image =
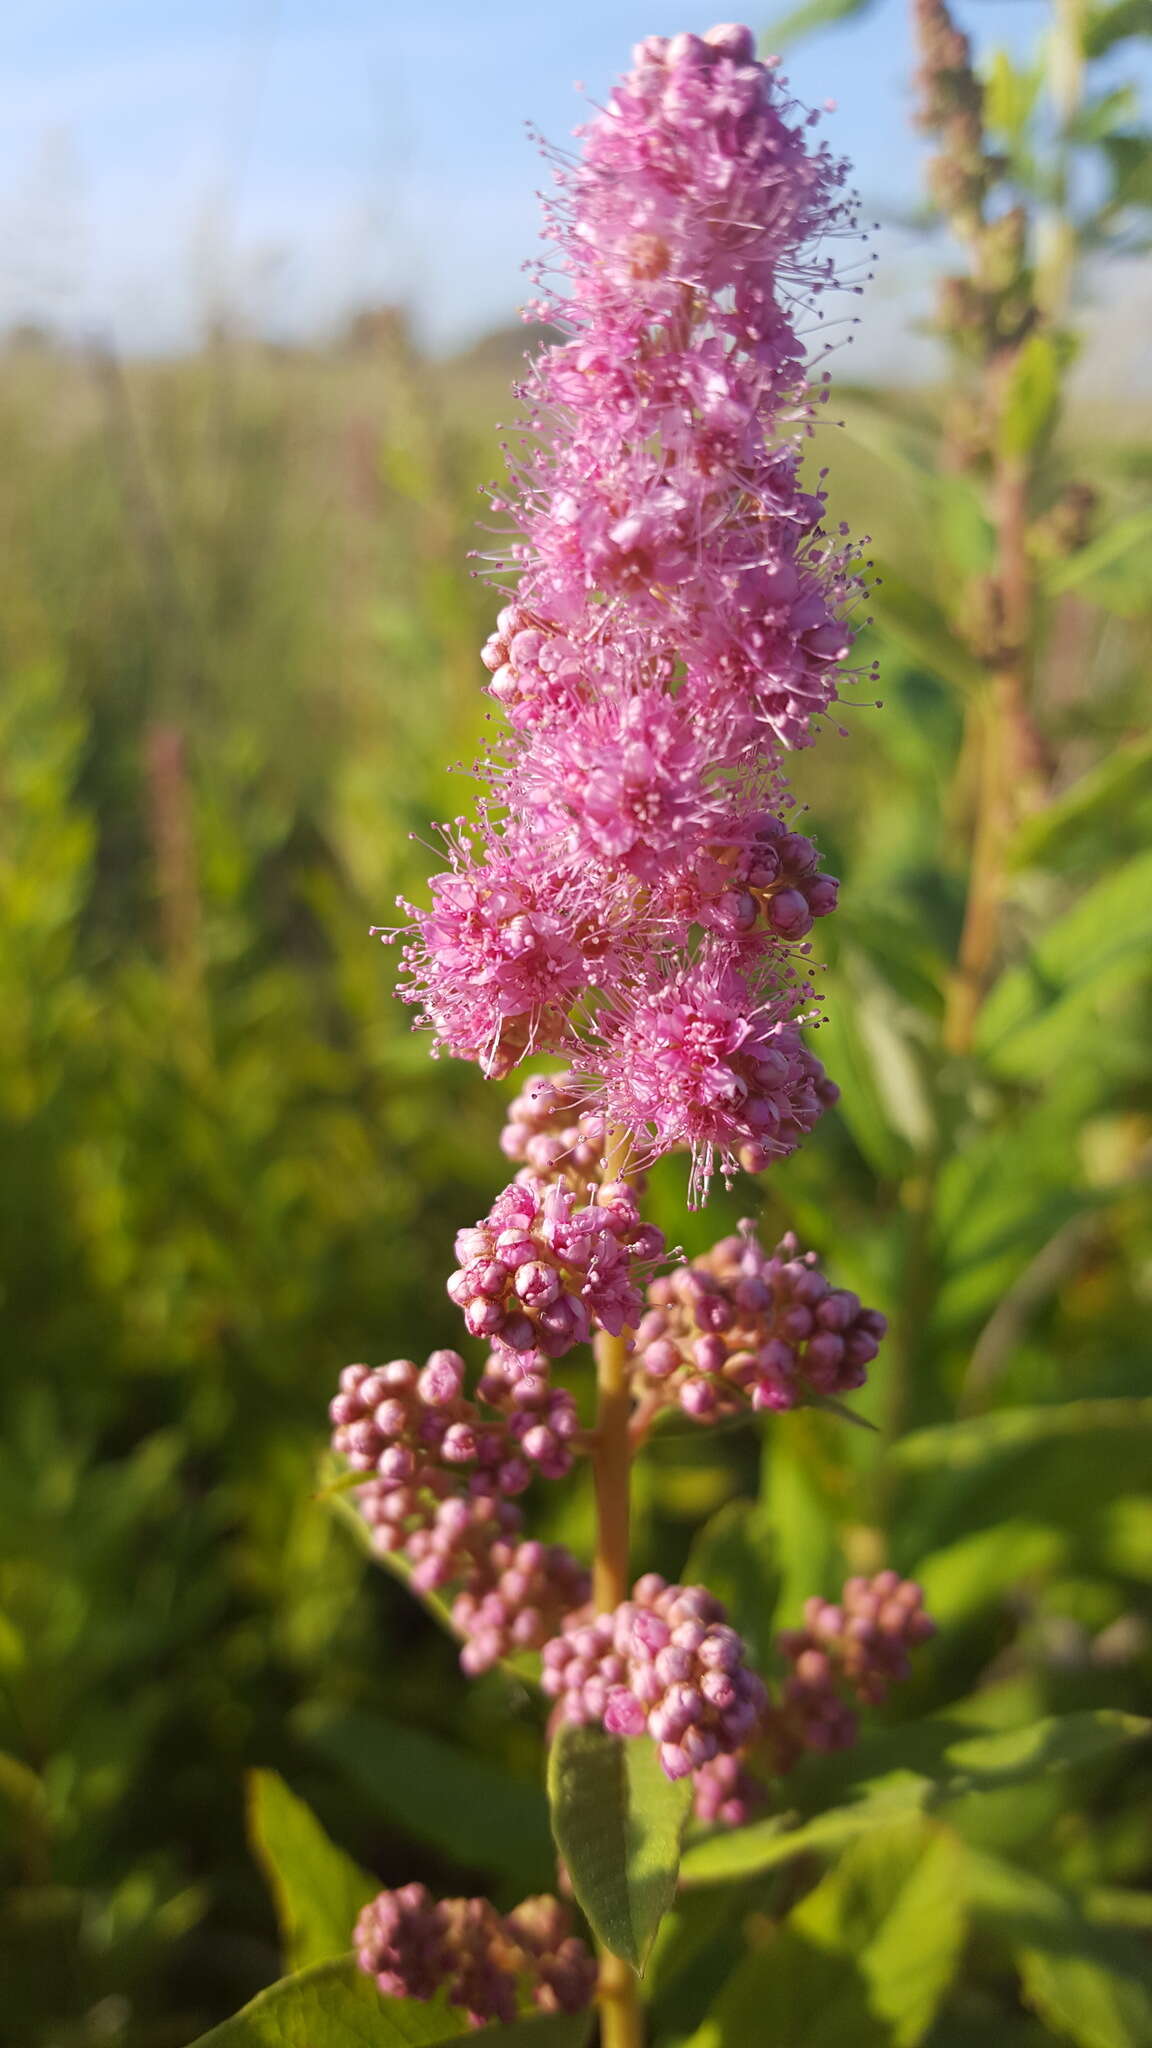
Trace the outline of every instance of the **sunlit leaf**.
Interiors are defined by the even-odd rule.
[[[875,0],[802,0],[802,4],[774,21],[761,37],[761,47],[765,54],[774,54],[806,36],[857,18],[869,11],[875,4]]]
[[[682,1836],[692,1802],[691,1779],[670,1783],[660,1767],[657,1748],[646,1736],[627,1739],[564,1724],[552,1744],[548,1769],[554,1837],[577,1897],[596,1935],[612,1952],[642,1971],[661,1921],[675,1894]]]
[[[323,1962],[283,1980],[258,1995],[235,2016],[200,2038],[193,2048],[423,2048],[475,2039],[475,2033],[465,2033],[465,2017],[449,2008],[415,2001],[383,1998],[352,1957]]]
[[[948,1829],[913,1817],[861,1834],[794,1916],[792,1923],[822,1946],[855,1957],[868,1986],[870,2010],[888,2023],[895,2048],[914,2048],[926,2035],[955,1975],[965,1937],[967,1917],[963,1883],[964,1849],[958,1836]]]
[[[1092,1961],[1080,1955],[1025,1949],[1018,1954],[1024,2000],[1053,2031],[1070,2037],[1080,2048],[1146,2048],[1152,2037],[1152,1995],[1147,1984],[1119,1974],[1113,1965]]]
[[[293,1970],[347,1954],[355,1921],[362,1906],[381,1888],[378,1883],[333,1843],[307,1805],[272,1771],[254,1771],[249,1778],[248,1819],[250,1841],[266,1875],[276,1903],[284,1963]]]
[[[838,1775],[857,1774],[855,1801],[835,1806],[797,1824],[796,1816],[774,1817],[688,1846],[680,1872],[685,1885],[724,1883],[769,1871],[804,1853],[834,1853],[857,1837],[904,1817],[927,1812],[974,1794],[1007,1790],[1055,1772],[1099,1760],[1126,1744],[1152,1736],[1152,1722],[1108,1709],[1046,1718],[1026,1726],[987,1732],[946,1716],[866,1736],[855,1753],[811,1771],[809,1780],[834,1784]]]
[[[1137,36],[1152,36],[1152,0],[1113,0],[1113,4],[1097,5],[1090,8],[1081,33],[1084,53],[1088,58],[1096,58],[1103,55],[1120,41]]]
[[[1028,960],[1007,970],[993,988],[978,1017],[977,1036],[981,1052],[998,1071],[1013,1074],[1050,1073],[1057,1060],[1078,1054],[1095,1030],[1106,1024],[1108,1008],[1126,986],[1149,975],[1152,956],[1152,852],[1133,858],[1087,891],[1036,940]]]
[[[1048,333],[1034,332],[1019,347],[1013,359],[1002,400],[998,428],[998,444],[1003,455],[1010,457],[1031,456],[1044,440],[1054,421],[1061,388],[1061,366],[1055,341]]]
[[[1006,854],[1010,865],[1017,868],[1050,858],[1067,847],[1070,837],[1096,828],[1105,835],[1122,817],[1127,806],[1140,803],[1152,807],[1152,734],[1146,734],[1113,749],[1092,769],[1044,807],[1024,820],[1015,832]],[[1152,535],[1152,516],[1147,529]]]
[[[1113,1431],[1145,1437],[1152,1429],[1152,1396],[1078,1401],[1032,1407],[1005,1409],[913,1432],[892,1449],[891,1456],[908,1470],[927,1471],[941,1466],[952,1470],[969,1469],[1006,1453],[1030,1449],[1056,1439],[1068,1438],[1081,1443],[1089,1432]]]
[[[1109,523],[1103,531],[1083,548],[1051,564],[1044,572],[1045,586],[1051,594],[1058,595],[1090,584],[1094,577],[1120,560],[1152,543],[1152,510],[1142,510]]]
[[[984,675],[979,663],[952,630],[940,607],[885,560],[879,567],[880,573],[876,595],[877,614],[883,629],[932,674],[938,675],[966,694],[980,686]]]
[[[893,2038],[889,2027],[870,2010],[867,1981],[856,1958],[830,1951],[803,1936],[793,1924],[785,1924],[754,1950],[736,1970],[707,2017],[687,2042],[687,2048],[751,2048],[752,2043],[771,2043],[773,2048],[846,2048],[890,2048]]]

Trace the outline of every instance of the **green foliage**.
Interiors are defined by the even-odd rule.
[[[692,1544],[685,1569],[685,1583],[706,1585],[724,1603],[731,1621],[747,1645],[751,1662],[762,1669],[770,1653],[772,1629],[780,1591],[780,1579],[772,1533],[761,1505],[744,1500],[727,1502],[708,1522]]]
[[[452,2007],[381,1997],[351,1957],[312,1965],[262,1992],[239,2013],[201,2038],[194,2048],[462,2048],[466,2042],[492,2043],[492,2048],[584,2048],[590,2025],[584,2016],[542,2015],[475,2030]]]
[[[654,1743],[608,1735],[595,1728],[561,1725],[550,1748],[548,1778],[555,1841],[578,1900],[600,1942],[642,1973],[663,1917],[675,1895],[683,1831],[692,1805],[691,1780],[670,1784],[660,1766]]]
[[[402,1726],[379,1715],[328,1713],[310,1715],[304,1726],[316,1747],[346,1772],[379,1811],[435,1845],[462,1865],[508,1877],[524,1891],[547,1890],[553,1870],[544,1790],[533,1783],[517,1780],[487,1762],[417,1728]]]
[[[398,335],[363,353],[278,357],[229,343],[200,358],[100,379],[61,352],[0,356],[0,623],[0,1934],[4,2040],[17,2048],[181,2048],[203,2031],[216,2048],[467,2040],[457,2016],[381,2000],[344,1955],[367,1890],[418,1876],[442,1894],[491,1888],[503,1904],[556,1883],[542,1781],[545,1717],[529,1661],[464,1685],[442,1602],[411,1600],[396,1562],[371,1564],[352,1502],[313,1480],[333,1374],[350,1356],[414,1355],[458,1335],[442,1290],[454,1228],[484,1210],[500,1175],[492,1091],[412,1038],[366,931],[429,864],[411,836],[464,801],[444,770],[481,731],[476,650],[495,604],[465,573],[478,483],[517,362],[432,367]],[[991,454],[965,459],[972,391],[847,390],[842,433],[818,442],[835,516],[874,536],[878,581],[860,659],[879,658],[885,711],[846,710],[849,738],[797,758],[795,784],[845,892],[817,947],[827,1019],[816,1041],[843,1097],[798,1156],[686,1224],[677,1162],[653,1175],[653,1208],[695,1251],[761,1204],[766,1236],[791,1228],[892,1325],[858,1409],[876,1436],[810,1411],[727,1432],[657,1435],[636,1489],[636,1566],[713,1584],[770,1673],[772,1633],[849,1574],[889,1563],[921,1578],[940,1633],[846,1755],[804,1761],[742,1830],[685,1833],[686,1792],[665,1786],[648,1747],[566,1730],[553,1749],[553,1824],[591,1926],[645,1970],[654,2046],[1135,2047],[1151,2037],[1152,1770],[1142,1717],[1152,1692],[1152,1513],[1149,1509],[1152,786],[1147,405],[1070,396],[1066,314],[1040,322],[1004,364]],[[1146,0],[1082,9],[1079,59],[1109,58],[1060,126],[1042,66],[1000,55],[984,70],[988,115],[1017,200],[1044,213],[1037,272],[1055,302],[1076,254],[1141,246],[1150,154],[1128,56],[1150,25]],[[990,718],[1000,540],[993,459],[1024,475],[1037,770],[997,849],[995,939],[964,1048],[945,1030],[971,879],[981,721]],[[587,1547],[590,1503],[580,1481],[532,1496],[533,1529]],[[478,2036],[514,2048],[577,2048],[584,2022],[530,2018]],[[814,0],[768,41],[853,19],[867,0]]]
[[[196,2048],[347,2048],[426,2048],[467,2039],[461,2016],[425,2003],[381,1998],[370,1980],[360,1971],[353,1957],[319,1962],[261,1993],[237,2015],[203,2037]]]
[[[249,1779],[248,1829],[251,1844],[275,1899],[283,1959],[292,1972],[346,1955],[352,1928],[361,1908],[377,1893],[379,1885],[333,1844],[307,1805],[295,1796],[275,1772],[257,1771]]]
[[[841,1762],[798,1773],[797,1796],[816,1811],[810,1819],[786,1813],[708,1838],[687,1849],[680,1868],[686,1885],[721,1883],[770,1871],[802,1855],[833,1851],[887,1826],[897,1817],[933,1812],[973,1794],[985,1795],[1029,1783],[1039,1776],[1079,1765],[1152,1733],[1152,1724],[1137,1717],[1103,1710],[1046,1719],[994,1734],[973,1733],[955,1719],[927,1719],[865,1740]],[[835,1803],[846,1789],[852,1795],[846,1804]]]

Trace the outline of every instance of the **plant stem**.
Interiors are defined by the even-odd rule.
[[[643,2048],[644,2028],[635,1973],[629,1964],[608,1952],[601,1953],[598,1993],[600,2021],[600,2048]]]
[[[610,1611],[627,1598],[630,1590],[630,1469],[632,1452],[629,1429],[632,1406],[628,1372],[629,1332],[614,1336],[602,1330],[595,1342],[598,1402],[593,1463],[597,1529],[594,1568],[594,1601],[597,1611]],[[644,2027],[636,1974],[628,1963],[602,1949],[598,1993],[601,2028],[601,2048],[643,2048]],[[628,1134],[613,1130],[606,1145],[606,1178],[613,1181],[620,1176],[628,1151]]]
[[[594,1598],[598,1612],[611,1610],[628,1598],[630,1587],[630,1478],[631,1448],[629,1426],[632,1406],[628,1378],[628,1341],[626,1332],[617,1337],[601,1331],[595,1342],[598,1394],[595,1448],[593,1458],[597,1521],[597,1535],[594,1570]]]

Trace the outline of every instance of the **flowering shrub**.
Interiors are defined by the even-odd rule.
[[[818,1408],[843,1413],[886,1338],[885,1316],[830,1280],[790,1234],[769,1253],[750,1221],[689,1263],[640,1214],[646,1168],[661,1155],[687,1153],[689,1202],[703,1204],[714,1175],[760,1174],[797,1148],[838,1095],[804,1033],[821,1022],[812,933],[838,902],[787,786],[788,755],[813,744],[844,687],[862,581],[858,556],[801,469],[815,408],[797,322],[836,275],[824,244],[855,226],[843,174],[744,27],[722,26],[701,37],[649,38],[572,159],[559,158],[546,220],[559,259],[531,310],[558,330],[523,385],[525,416],[492,510],[511,527],[491,561],[512,587],[482,656],[504,723],[482,764],[476,817],[443,827],[447,864],[403,932],[401,990],[442,1051],[503,1079],[537,1056],[564,1061],[556,1072],[522,1074],[501,1143],[516,1173],[482,1220],[458,1233],[447,1296],[489,1355],[473,1372],[456,1351],[347,1369],[331,1411],[340,1479],[371,1545],[448,1619],[470,1675],[502,1665],[544,1697],[556,1883],[585,1915],[599,1963],[551,1894],[503,1913],[483,1898],[434,1900],[420,1883],[363,1898],[340,1994],[387,2026],[482,2028],[578,2048],[596,1997],[602,2048],[639,2048],[646,2034],[638,1983],[680,1878],[702,1887],[879,1836],[829,1892],[821,1882],[775,1944],[775,2003],[796,2039],[832,1979],[819,2036],[910,2044],[928,2038],[949,1977],[894,1971],[925,1890],[954,1958],[965,1932],[957,1898],[1004,1891],[1003,1873],[963,1858],[931,1809],[1127,1739],[1092,1715],[974,1739],[965,1719],[928,1721],[838,1799],[835,1768],[934,1631],[920,1584],[888,1565],[849,1576],[836,1601],[812,1591],[799,1625],[762,1641],[764,1614],[720,1549],[716,1571],[742,1607],[742,1627],[713,1585],[633,1576],[630,1468],[653,1431]],[[597,1508],[593,1559],[530,1538],[523,1495],[586,1464]],[[739,1968],[695,2043],[762,2039],[761,1976]],[[904,1927],[868,1930],[883,1885],[907,1907]],[[595,1354],[596,1410],[579,1384],[580,1346]],[[878,1529],[852,1532],[865,1561]]]
[[[448,1291],[470,1334],[493,1347],[477,1391],[500,1419],[483,1422],[456,1354],[348,1372],[333,1407],[334,1447],[366,1481],[355,1490],[378,1546],[406,1553],[417,1590],[452,1587],[466,1670],[537,1648],[556,1726],[654,1746],[661,1771],[709,1823],[739,1822],[755,1802],[754,1752],[780,1774],[802,1753],[849,1742],[856,1722],[842,1694],[875,1699],[929,1629],[918,1593],[891,1574],[846,1588],[844,1610],[815,1605],[804,1637],[780,1646],[793,1671],[774,1700],[713,1593],[646,1575],[629,1591],[628,1458],[661,1412],[678,1408],[697,1422],[825,1398],[860,1387],[886,1324],[786,1242],[769,1258],[749,1224],[701,1261],[643,1280],[670,1255],[637,1207],[646,1163],[686,1149],[693,1200],[704,1200],[714,1170],[759,1172],[796,1148],[837,1094],[801,1033],[816,1018],[807,937],[838,900],[811,838],[788,823],[787,751],[811,744],[840,687],[860,585],[852,550],[826,530],[824,500],[799,475],[812,409],[796,315],[834,276],[820,243],[853,224],[843,176],[743,27],[645,41],[573,163],[558,161],[546,227],[559,252],[559,280],[532,309],[561,330],[522,388],[527,415],[494,507],[515,521],[503,563],[517,583],[483,655],[509,726],[486,762],[478,821],[445,831],[451,866],[431,881],[431,909],[410,908],[403,988],[442,1048],[500,1077],[534,1054],[562,1054],[568,1070],[530,1079],[511,1107],[502,1149],[521,1168],[482,1222],[459,1233]],[[480,1901],[430,1904],[384,1893],[361,1919],[360,1959],[384,1989],[419,1997],[445,1987],[476,2017],[508,2017],[498,1918]],[[533,1476],[561,1477],[576,1455],[592,1459],[600,1512],[593,1588],[567,1552],[519,1541],[523,1512],[512,1502]],[[601,1396],[594,1428],[582,1431],[571,1395],[550,1384],[551,1363],[592,1340]],[[636,1997],[607,1960],[602,1975],[604,2042],[638,2041]],[[582,1868],[568,1877],[595,1922]]]

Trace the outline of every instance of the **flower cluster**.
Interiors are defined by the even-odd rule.
[[[824,1752],[851,1747],[858,1735],[857,1706],[881,1703],[892,1684],[910,1676],[909,1651],[935,1634],[935,1625],[923,1609],[922,1588],[889,1569],[872,1576],[848,1579],[837,1604],[814,1597],[806,1603],[804,1629],[779,1631],[774,1648],[789,1672],[778,1689],[769,1695],[752,1737],[735,1753],[719,1755],[699,1770],[694,1780],[694,1812],[705,1824],[732,1827],[744,1825],[766,1798],[765,1780],[748,1768],[750,1760],[774,1777],[788,1773],[806,1752]]]
[[[781,762],[832,704],[852,636],[845,619],[862,587],[852,550],[824,530],[824,496],[801,479],[801,447],[812,427],[796,310],[834,281],[831,257],[812,253],[818,240],[853,226],[840,163],[810,142],[810,124],[745,28],[722,26],[701,37],[650,38],[636,49],[633,69],[582,130],[582,156],[557,163],[545,224],[560,260],[534,313],[561,329],[524,384],[523,434],[506,449],[511,482],[493,503],[514,525],[502,564],[518,581],[482,654],[508,727],[483,764],[488,790],[475,824],[444,829],[450,865],[431,882],[431,908],[408,911],[403,991],[444,1048],[502,1076],[535,1051],[570,1058],[582,1111],[558,1129],[518,1134],[512,1156],[553,1175],[567,1146],[570,1182],[595,1160],[606,1120],[635,1134],[635,1159],[689,1147],[695,1199],[716,1167],[757,1171],[798,1144],[835,1094],[799,1035],[814,993],[800,966],[812,924],[835,908],[836,890],[807,836],[789,829]],[[525,1311],[508,1291],[494,1303],[470,1288],[464,1305],[488,1336],[523,1330]],[[550,1303],[564,1340],[574,1310]]]
[[[634,1736],[647,1732],[657,1744],[661,1765],[670,1780],[681,1778],[748,1742],[765,1703],[764,1684],[746,1665],[743,1642],[726,1621],[724,1606],[703,1587],[671,1586],[654,1573],[637,1581],[631,1598],[611,1613],[571,1616],[560,1635],[543,1645],[543,1689],[560,1702],[563,1719],[576,1725],[597,1724],[614,1734]]]
[[[771,1709],[764,1732],[775,1770],[786,1770],[805,1749],[828,1750],[852,1745],[858,1726],[853,1704],[880,1704],[893,1683],[905,1680],[910,1673],[909,1650],[934,1636],[935,1625],[924,1609],[922,1588],[889,1568],[872,1577],[854,1577],[845,1582],[839,1603],[831,1603],[814,1596],[806,1602],[804,1628],[779,1632],[776,1646],[791,1667],[778,1704]]]
[[[579,1084],[570,1072],[532,1076],[509,1105],[500,1143],[505,1156],[539,1179],[564,1178],[576,1193],[584,1194],[604,1177],[607,1124],[603,1115],[587,1111]],[[634,1174],[630,1185],[640,1191]]]
[[[696,868],[695,883],[701,895],[697,915],[703,924],[738,937],[758,936],[764,924],[780,939],[796,942],[807,935],[815,921],[836,909],[839,883],[820,869],[818,850],[809,836],[790,830],[782,817],[757,806],[743,820],[730,821],[727,842],[709,847]]]
[[[421,2000],[443,1997],[466,2012],[473,2028],[514,2020],[522,2002],[544,2012],[578,2013],[591,2002],[595,1985],[595,1963],[584,1942],[572,1933],[570,1915],[561,1903],[545,1894],[525,1901],[510,1914],[500,1915],[488,1901],[478,1898],[433,1900],[424,1886],[415,1882],[395,1891],[383,1891],[361,1910],[353,1938],[359,1964],[385,1995]]]
[[[470,1334],[489,1340],[498,1351],[516,1353],[526,1364],[560,1357],[590,1336],[594,1322],[615,1334],[638,1319],[642,1304],[633,1274],[634,1265],[660,1258],[664,1249],[663,1233],[640,1219],[633,1188],[622,1182],[601,1186],[592,1205],[579,1205],[569,1186],[522,1175],[500,1194],[485,1220],[457,1234],[455,1249],[461,1265],[447,1283],[449,1296],[462,1311]]]
[[[647,1289],[648,1309],[635,1331],[633,1370],[634,1389],[652,1407],[675,1403],[692,1418],[704,1423],[745,1408],[785,1410],[817,1395],[836,1396],[860,1387],[887,1326],[882,1313],[862,1307],[855,1293],[832,1287],[818,1267],[814,1253],[799,1254],[795,1238],[789,1233],[769,1256],[746,1221],[736,1235],[725,1238],[700,1259],[653,1280]]]
[[[410,1360],[397,1360],[375,1369],[359,1364],[346,1367],[331,1407],[334,1448],[366,1482],[356,1489],[360,1510],[381,1553],[403,1552],[412,1566],[412,1583],[424,1593],[457,1586],[451,1619],[465,1641],[461,1662],[473,1674],[517,1650],[538,1648],[588,1592],[588,1574],[565,1549],[523,1539],[523,1515],[515,1500],[534,1476],[559,1477],[569,1469],[579,1421],[572,1397],[537,1375],[511,1382],[490,1364],[477,1392],[498,1413],[489,1417],[463,1393],[465,1363],[454,1351],[434,1352],[421,1372]]]

